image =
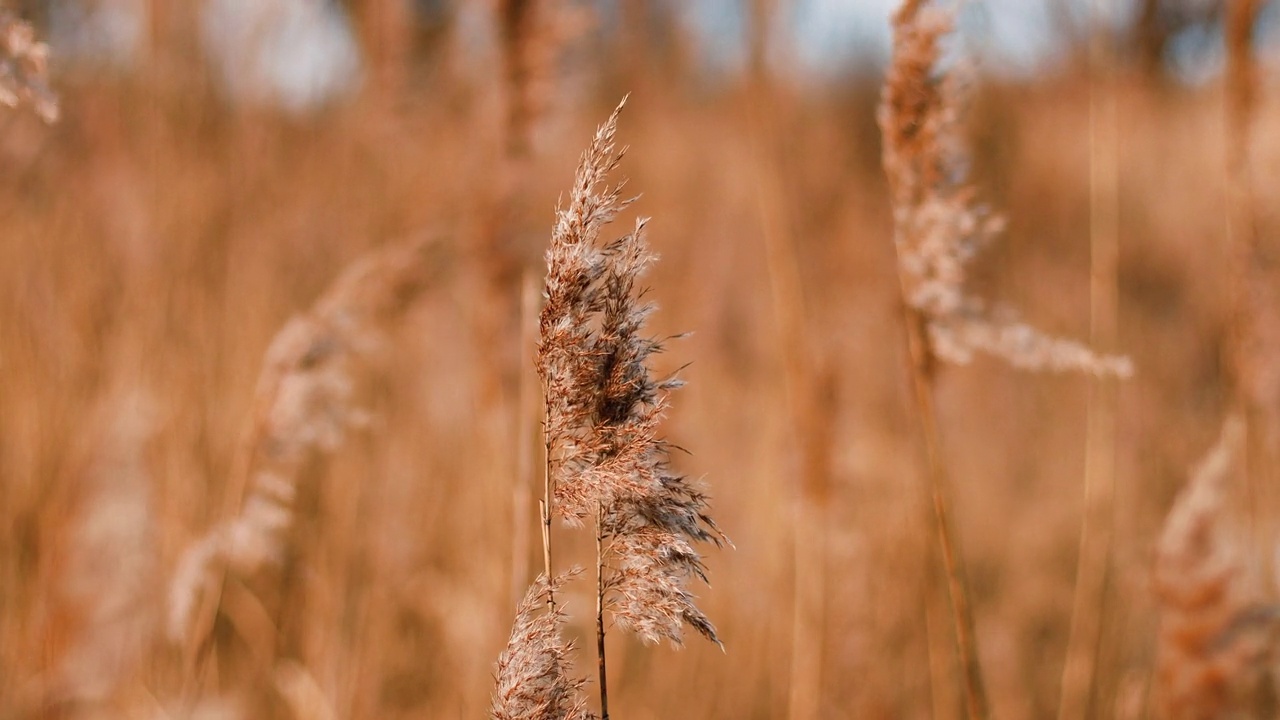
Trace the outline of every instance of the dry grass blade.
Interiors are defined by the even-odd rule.
[[[1096,665],[1102,638],[1101,627],[1107,604],[1106,580],[1111,570],[1115,512],[1118,384],[1113,378],[1093,377],[1089,380],[1082,517],[1072,611],[1062,675],[1058,714],[1059,720],[1087,717],[1097,684]],[[1116,57],[1114,45],[1101,20],[1110,4],[1103,0],[1094,0],[1090,8],[1094,26],[1090,43],[1089,123],[1090,175],[1090,346],[1105,350],[1114,347],[1117,332],[1119,248],[1119,182],[1120,170],[1118,110],[1115,73]]]
[[[557,577],[549,582],[545,576],[539,576],[520,603],[508,643],[499,658],[497,668],[497,683],[490,709],[490,716],[495,720],[589,720],[595,716],[586,709],[586,702],[580,691],[586,680],[572,677],[572,643],[563,640],[560,630],[565,621],[564,608],[549,608],[548,598],[579,571],[575,570]]]
[[[1265,3],[1259,0],[1242,0],[1228,4],[1224,21],[1226,67],[1223,97],[1228,138],[1226,150],[1227,249],[1231,262],[1228,281],[1231,311],[1225,355],[1228,365],[1227,372],[1237,412],[1241,413],[1246,427],[1246,447],[1243,470],[1252,508],[1250,520],[1257,544],[1274,545],[1280,531],[1274,520],[1280,503],[1275,484],[1280,435],[1280,366],[1275,359],[1280,336],[1280,316],[1276,312],[1280,270],[1274,246],[1276,235],[1256,180],[1265,176],[1257,170],[1266,164],[1256,157],[1267,134],[1259,101],[1266,98],[1254,35]]]
[[[304,667],[293,661],[281,661],[274,670],[274,682],[296,720],[337,720],[337,715],[314,678]]]

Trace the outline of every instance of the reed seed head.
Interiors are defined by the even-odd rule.
[[[948,362],[967,365],[978,351],[1000,358],[1015,367],[1035,371],[1077,371],[1099,376],[1127,377],[1133,373],[1129,358],[1098,354],[1079,342],[1054,337],[1019,319],[1012,311],[992,312],[984,301],[966,291],[967,267],[978,251],[1003,229],[1003,219],[977,200],[976,191],[967,179],[969,160],[961,126],[963,111],[960,81],[956,72],[944,72],[939,67],[943,41],[954,27],[953,11],[922,0],[906,0],[893,16],[894,50],[877,115],[884,139],[883,164],[889,183],[895,227],[895,238],[904,301],[926,319],[932,355]]]
[[[1233,537],[1231,519],[1225,509],[1225,492],[1236,471],[1236,451],[1243,437],[1243,423],[1231,418],[1224,427],[1220,440],[1197,470],[1170,510],[1156,551],[1155,584],[1161,619],[1157,658],[1157,677],[1163,716],[1176,720],[1240,716],[1257,700],[1256,693],[1273,652],[1280,613],[1275,606],[1262,605],[1249,583],[1245,556]]]
[[[552,610],[548,600],[566,582],[581,571],[575,570],[548,581],[545,575],[539,576],[520,603],[509,640],[497,663],[497,684],[490,708],[490,715],[493,720],[591,720],[595,716],[586,709],[586,701],[580,690],[587,681],[572,676],[573,643],[564,640],[560,631],[566,619],[563,607],[558,605]]]
[[[604,592],[617,623],[649,643],[664,638],[680,644],[685,624],[718,643],[713,626],[695,604],[686,584],[693,578],[705,580],[705,568],[693,542],[722,543],[723,537],[709,517],[707,498],[692,481],[671,471],[668,446],[659,434],[670,392],[682,384],[677,378],[656,378],[650,367],[651,357],[663,349],[661,342],[644,334],[646,322],[655,309],[638,284],[656,257],[645,240],[646,220],[639,219],[631,232],[608,243],[600,240],[601,229],[630,201],[621,199],[621,185],[606,186],[607,177],[623,156],[615,147],[616,124],[625,100],[598,131],[581,161],[567,207],[559,209],[548,255],[548,277],[537,362],[547,402],[546,428],[557,513],[574,523],[598,515],[601,538],[607,540]]]

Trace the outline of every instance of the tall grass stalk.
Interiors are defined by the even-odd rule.
[[[967,581],[952,517],[950,479],[941,456],[941,443],[933,397],[935,360],[928,336],[929,320],[925,310],[909,300],[915,287],[909,273],[911,258],[906,255],[904,240],[895,240],[898,274],[903,303],[912,392],[918,426],[924,449],[935,539],[941,555],[956,642],[963,667],[966,711],[972,720],[989,717],[989,707],[976,642]],[[948,112],[947,101],[934,87],[933,68],[937,60],[940,37],[950,29],[950,17],[937,9],[925,9],[918,0],[906,0],[894,16],[894,55],[880,106],[880,122],[885,138],[885,165],[891,186],[902,188],[894,193],[912,196],[926,191],[909,187],[916,181],[899,162],[913,163],[911,144],[928,123],[937,124],[936,116]],[[895,234],[904,234],[899,209],[895,206]]]
[[[1225,179],[1228,200],[1226,218],[1229,270],[1228,287],[1231,317],[1224,352],[1234,407],[1245,425],[1243,470],[1250,508],[1249,520],[1256,543],[1269,547],[1275,542],[1277,527],[1272,515],[1280,510],[1280,494],[1276,490],[1277,432],[1280,428],[1276,406],[1280,365],[1273,356],[1280,328],[1280,315],[1274,308],[1280,296],[1276,291],[1277,265],[1263,239],[1249,156],[1254,145],[1259,79],[1253,36],[1263,4],[1260,0],[1239,0],[1228,4],[1224,27],[1227,56],[1224,101],[1227,136]]]
[[[1068,643],[1063,670],[1058,713],[1059,720],[1089,717],[1094,681],[1094,670],[1099,649],[1101,621],[1106,609],[1106,586],[1111,564],[1111,547],[1115,517],[1117,383],[1113,377],[1096,376],[1089,378],[1084,488],[1084,504]],[[1111,32],[1103,26],[1105,0],[1094,0],[1090,47],[1089,146],[1090,160],[1090,346],[1110,351],[1116,343],[1119,222],[1119,174],[1118,113],[1114,71],[1115,56]]]
[[[765,240],[770,294],[779,335],[787,413],[790,419],[799,473],[794,483],[792,561],[792,630],[789,717],[795,720],[817,717],[821,697],[822,661],[822,624],[826,550],[825,509],[830,490],[827,463],[830,450],[829,418],[824,416],[817,376],[814,345],[807,327],[807,314],[794,236],[786,212],[785,191],[780,185],[780,169],[766,149],[772,148],[776,123],[772,118],[759,118],[758,123],[758,151],[762,156],[756,164],[756,184],[763,221],[761,230]]]
[[[527,583],[530,550],[529,541],[532,495],[535,482],[535,459],[540,452],[537,447],[539,390],[538,382],[531,368],[522,367],[519,377],[519,391],[516,409],[515,425],[517,437],[516,485],[512,498],[512,562],[511,585],[513,597],[519,598]],[[521,351],[532,353],[536,343],[539,292],[536,279],[531,272],[526,271],[522,277],[520,315]],[[548,562],[544,567],[544,574],[550,569]],[[539,530],[541,536],[541,513]]]
[[[780,9],[772,2],[756,0],[750,7],[751,32],[749,69],[751,81],[745,100],[752,133],[754,186],[764,247],[773,320],[779,340],[775,346],[781,358],[782,379],[791,445],[797,451],[785,459],[792,464],[791,501],[791,623],[787,713],[791,720],[818,718],[822,703],[827,524],[826,520],[830,491],[831,430],[833,405],[820,397],[827,388],[820,380],[824,360],[808,326],[810,315],[805,293],[789,189],[788,167],[782,160],[781,97],[765,58],[779,40],[768,32]]]

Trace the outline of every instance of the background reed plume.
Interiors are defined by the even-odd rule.
[[[289,552],[288,539],[306,465],[341,446],[350,431],[368,424],[367,384],[378,359],[385,354],[392,327],[425,288],[439,258],[435,245],[419,242],[376,252],[353,263],[307,313],[291,319],[269,346],[255,396],[253,416],[244,437],[231,487],[248,489],[237,515],[216,527],[189,547],[176,569],[171,590],[169,633],[176,640],[184,640],[190,653],[205,644],[220,603],[222,571],[230,570],[245,580],[267,566],[282,566]]]
[[[944,361],[966,365],[977,352],[984,352],[1025,370],[1073,371],[1124,377],[1132,373],[1132,363],[1125,357],[1098,355],[1081,343],[1052,336],[1019,319],[1010,309],[992,307],[965,289],[968,262],[1005,226],[1003,220],[977,199],[977,190],[966,178],[970,161],[961,125],[965,104],[959,72],[939,67],[943,41],[954,29],[954,10],[925,0],[905,0],[894,16],[893,60],[886,78],[877,118],[884,138],[883,163],[891,195],[896,246],[905,302],[926,319],[930,354]]]
[[[622,184],[606,186],[607,175],[618,166],[625,151],[615,148],[617,120],[626,102],[625,98],[598,131],[581,159],[567,206],[558,210],[547,258],[548,269],[536,364],[543,383],[545,410],[546,490],[543,507],[544,565],[551,571],[550,521],[557,514],[577,526],[591,519],[596,541],[596,638],[602,717],[608,717],[605,647],[605,613],[648,644],[665,638],[679,645],[686,625],[714,642],[720,642],[709,619],[696,605],[687,584],[694,579],[706,580],[705,566],[694,542],[721,544],[724,538],[708,515],[708,499],[690,480],[675,473],[669,466],[669,447],[659,434],[669,392],[682,385],[676,377],[656,378],[649,366],[650,357],[663,349],[659,341],[640,335],[655,305],[642,302],[637,282],[656,258],[644,239],[645,219],[638,220],[632,232],[608,243],[600,240],[601,230],[632,200],[622,200]],[[552,586],[545,593],[549,613],[557,613]]]
[[[965,288],[970,260],[1003,228],[1004,222],[976,199],[977,191],[967,176],[970,160],[963,134],[964,101],[958,70],[940,66],[944,41],[954,28],[954,8],[922,0],[905,0],[893,16],[893,58],[884,81],[877,118],[883,139],[882,164],[887,178],[894,223],[894,240],[901,297],[903,302],[915,406],[928,466],[931,511],[952,614],[953,629],[963,670],[966,713],[971,718],[985,718],[991,713],[982,671],[965,562],[953,520],[951,479],[945,464],[934,401],[937,361],[968,364],[977,352],[985,352],[1017,368],[1036,371],[1079,371],[1098,376],[1126,377],[1132,374],[1132,362],[1126,357],[1099,355],[1080,342],[1054,337],[1023,321],[1011,310],[993,308]]]
[[[0,7],[0,103],[11,108],[28,107],[45,122],[52,123],[58,119],[59,111],[57,99],[48,84],[49,49],[47,44],[38,40],[32,26],[19,18],[9,9]]]
[[[1239,531],[1243,526],[1228,510],[1227,500],[1232,482],[1240,476],[1239,456],[1245,429],[1240,419],[1232,418],[1225,423],[1220,439],[1196,470],[1170,511],[1156,550],[1155,587],[1161,612],[1157,664],[1158,695],[1163,716],[1172,720],[1229,717],[1274,717],[1273,688],[1263,688],[1262,683],[1274,682],[1269,668],[1280,617],[1280,606],[1264,605],[1243,544],[1249,535]]]

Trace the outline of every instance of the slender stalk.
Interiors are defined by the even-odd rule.
[[[933,358],[928,345],[926,319],[919,311],[904,303],[914,399],[927,461],[929,488],[935,530],[943,562],[958,651],[963,665],[966,712],[970,720],[985,720],[991,716],[978,655],[966,576],[959,550],[959,543],[951,521],[949,476],[941,457],[941,445],[933,397]],[[900,280],[906,280],[900,271]]]
[[[1093,688],[1114,525],[1117,384],[1113,377],[1091,377],[1088,397],[1084,505],[1073,605],[1066,657],[1063,670],[1058,715],[1059,720],[1087,717]],[[1091,348],[1109,352],[1115,344],[1117,307],[1118,219],[1118,163],[1116,94],[1111,69],[1113,56],[1106,31],[1096,19],[1090,49],[1093,77],[1090,86],[1090,258]],[[1103,0],[1094,0],[1094,15],[1101,15]]]
[[[547,578],[555,577],[552,574],[552,549],[551,545],[552,503],[553,495],[551,459],[551,439],[547,433],[549,410],[544,402],[544,418],[543,422],[544,440],[544,475],[543,482],[544,498],[539,502],[541,522],[541,532],[543,551],[544,573]],[[553,586],[549,585],[547,592],[547,605],[553,613],[556,608]]]
[[[596,525],[596,633],[598,664],[598,677],[601,711],[601,720],[609,720],[607,691],[607,677],[604,618],[604,596],[605,592],[604,579],[604,515],[603,504],[597,500]]]
[[[1259,351],[1260,329],[1272,321],[1274,264],[1260,248],[1261,235],[1255,205],[1255,191],[1250,177],[1249,154],[1253,140],[1259,76],[1254,56],[1253,31],[1263,4],[1260,0],[1237,0],[1229,3],[1225,27],[1227,58],[1225,109],[1228,143],[1226,150],[1226,186],[1228,190],[1227,241],[1230,263],[1229,290],[1232,315],[1226,351],[1234,406],[1245,424],[1243,472],[1248,500],[1250,529],[1259,547],[1270,547],[1276,531],[1269,518],[1277,505],[1274,476],[1273,422],[1260,395],[1260,373],[1265,372],[1267,362]]]
[[[753,84],[747,98],[754,142],[754,175],[774,318],[781,342],[777,343],[783,365],[783,386],[794,446],[799,448],[799,479],[793,501],[791,544],[792,602],[788,720],[811,720],[819,716],[822,698],[822,661],[826,563],[826,510],[830,492],[831,408],[821,403],[816,344],[809,333],[800,261],[787,194],[787,167],[781,162],[778,147],[780,120],[777,109],[781,101],[764,64],[766,31],[775,8],[772,0],[753,0]]]
[[[548,578],[552,578],[552,553],[551,536],[553,497],[552,462],[552,439],[550,433],[550,407],[546,396],[547,392],[544,380],[543,395],[543,419],[542,423],[544,472],[543,481],[543,497],[539,502],[544,570],[544,575]],[[553,586],[549,584],[547,590],[547,605],[553,614],[556,610],[556,605]]]
[[[955,720],[959,709],[958,696],[959,688],[954,684],[955,652],[950,617],[949,603],[939,591],[940,575],[937,571],[937,554],[925,553],[921,559],[924,572],[920,589],[921,612],[925,624],[930,700],[930,712],[928,716],[934,720]]]
[[[521,598],[528,583],[529,559],[529,538],[535,466],[537,424],[536,417],[539,391],[533,368],[522,367],[519,377],[519,392],[515,423],[517,443],[517,482],[512,504],[513,539],[512,552],[512,596],[517,601]],[[521,353],[532,352],[537,343],[538,285],[533,275],[526,270],[522,279],[521,304]]]

